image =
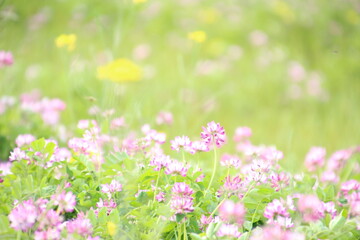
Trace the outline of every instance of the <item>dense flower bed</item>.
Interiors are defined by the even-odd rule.
[[[232,140],[219,123],[211,122],[199,130],[199,139],[191,139],[186,136],[179,136],[169,142],[172,150],[166,147],[166,134],[144,125],[139,132],[129,131],[124,118],[115,118],[107,125],[100,125],[96,120],[81,120],[78,124],[78,137],[68,138],[66,147],[57,143],[58,135],[51,139],[37,138],[30,134],[19,135],[15,140],[16,146],[11,152],[8,162],[1,163],[0,206],[0,235],[2,239],[230,239],[280,239],[284,240],[317,239],[360,239],[360,216],[359,147],[344,149],[327,156],[325,148],[312,147],[304,160],[308,172],[295,174],[284,171],[277,162],[285,157],[281,151],[271,146],[256,146],[250,140],[252,133],[249,127],[237,127]],[[56,119],[47,118],[47,111],[58,112],[65,108],[61,100],[33,100],[24,100],[27,109],[40,114],[45,123],[52,124]],[[234,154],[220,154],[218,149],[230,141],[235,141],[237,148]],[[172,113],[161,113],[156,120],[161,124],[172,124]],[[43,101],[47,101],[46,108],[41,107]],[[200,167],[207,167],[205,172]],[[171,156],[164,153],[170,152]]]

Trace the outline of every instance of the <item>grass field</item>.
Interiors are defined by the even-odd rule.
[[[38,88],[44,96],[61,98],[68,106],[61,117],[61,124],[75,127],[78,120],[89,118],[88,109],[95,104],[103,110],[114,108],[117,116],[124,116],[130,128],[138,128],[147,122],[155,127],[155,117],[161,111],[173,112],[174,124],[170,127],[156,127],[161,131],[166,131],[169,140],[180,134],[198,137],[202,126],[212,120],[222,123],[230,138],[238,125],[252,127],[254,143],[272,145],[283,151],[285,156],[281,164],[291,171],[298,169],[311,146],[323,146],[330,152],[358,144],[360,137],[360,6],[358,1],[343,0],[327,1],[230,1],[192,1],[186,0],[172,1],[150,0],[135,4],[131,1],[72,1],[60,0],[48,1],[2,0],[0,8],[0,50],[12,51],[14,62],[12,66],[0,69],[0,95],[9,95],[17,97],[22,93]],[[30,132],[39,137],[51,135],[53,129],[32,121],[22,121],[22,117],[14,113],[0,116],[1,158],[6,159],[17,134]],[[119,58],[130,59],[144,70],[141,81],[119,83],[97,79],[97,67]],[[60,34],[76,34],[76,48],[72,51],[56,47],[55,40]],[[201,31],[206,32],[206,40],[200,43],[188,38],[188,32]],[[232,150],[234,146],[230,143],[223,148],[223,152]],[[99,121],[108,121],[105,117],[98,116]]]

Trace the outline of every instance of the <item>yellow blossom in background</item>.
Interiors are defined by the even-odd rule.
[[[356,24],[360,23],[360,14],[353,10],[349,10],[348,12],[347,10],[346,17],[347,21],[352,24],[356,25]]]
[[[203,43],[206,40],[207,36],[205,32],[203,31],[196,31],[188,33],[188,39],[192,40],[199,43]]]
[[[107,228],[109,235],[113,237],[116,233],[117,231],[117,227],[115,223],[109,221],[108,223],[107,221]]]
[[[75,49],[76,39],[77,41],[77,36],[75,34],[71,34],[65,35],[67,34],[62,34],[56,38],[55,43],[58,48],[67,47],[68,52],[69,51],[73,51]]]
[[[97,70],[97,77],[100,79],[105,79],[110,80],[114,82],[130,82],[139,81],[142,77],[142,69],[137,65],[133,62],[127,59],[117,59],[103,66],[98,67]]]
[[[289,5],[289,4],[284,1],[275,1],[274,3],[273,1],[273,6],[272,6],[275,13],[285,20],[285,21],[289,23],[289,22],[293,22],[295,19],[295,14],[294,12]]]
[[[213,8],[208,8],[199,11],[198,16],[199,20],[205,23],[210,24],[211,24],[219,20],[220,16],[220,12],[217,9]]]
[[[138,4],[143,3],[148,1],[146,0],[131,0],[134,2],[132,3]]]

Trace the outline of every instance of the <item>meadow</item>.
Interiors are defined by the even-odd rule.
[[[162,0],[76,1],[60,0],[48,1],[2,0],[0,7],[0,239],[283,239],[360,239],[360,108],[360,3],[354,0],[315,1],[275,0],[268,1],[250,0],[190,0],[168,1]]]

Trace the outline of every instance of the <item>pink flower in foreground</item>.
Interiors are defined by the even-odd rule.
[[[326,151],[324,148],[320,147],[312,147],[306,156],[305,163],[306,168],[311,172],[315,171],[318,167],[322,167],[324,165],[325,161]]]
[[[38,210],[34,203],[32,199],[25,201],[16,206],[10,213],[8,217],[11,223],[11,225],[10,226],[16,230],[21,230],[25,232],[26,231],[34,225],[38,216]]]
[[[51,198],[54,202],[54,205],[57,205],[60,212],[64,211],[67,212],[72,212],[74,209],[76,205],[76,196],[71,192],[67,192],[66,194],[64,190],[62,193],[53,195]]]
[[[246,210],[245,209],[243,203],[234,203],[234,202],[230,200],[225,200],[221,205],[219,209],[219,215],[222,220],[227,222],[231,222],[235,221],[236,223],[240,225],[244,222],[244,218]]]
[[[83,237],[89,236],[92,232],[93,227],[91,224],[89,219],[86,219],[83,213],[79,213],[76,219],[67,222],[66,226],[68,233],[76,233],[82,236]]]
[[[360,190],[360,182],[357,181],[352,179],[352,180],[347,181],[343,183],[342,182],[341,188],[341,192],[346,196],[353,191],[357,191]]]
[[[4,66],[9,66],[13,64],[13,57],[12,53],[8,51],[9,52],[4,51],[0,51],[0,68],[2,68]]]
[[[189,138],[190,137],[184,136],[178,136],[173,140],[171,142],[171,149],[176,151],[178,152],[182,149],[187,152],[194,154],[195,152],[192,147],[192,144]]]
[[[278,225],[267,225],[269,226],[265,226],[262,230],[260,229],[255,229],[252,233],[250,240],[265,240],[263,239],[270,240],[305,240],[305,236],[303,234],[289,231],[287,230],[282,229],[282,227]]]
[[[298,209],[303,215],[303,219],[305,222],[309,222],[316,221],[324,217],[324,210],[325,210],[322,202],[314,195],[303,195],[299,197],[298,205]]]
[[[173,197],[178,197],[183,198],[183,197],[192,199],[191,195],[195,192],[190,188],[190,186],[183,182],[176,182],[173,187],[172,189]]]
[[[239,231],[238,228],[238,226],[229,224],[222,224],[217,233],[218,238],[219,237],[223,237],[238,238],[242,235]]]
[[[61,230],[58,228],[49,228],[49,229],[42,231],[37,230],[34,234],[34,239],[37,240],[60,240],[61,238]]]
[[[335,203],[333,202],[326,202],[328,203],[323,203],[324,209],[325,212],[330,214],[332,217],[333,218],[337,215],[337,211],[335,207]]]
[[[172,210],[177,214],[181,214],[188,213],[194,211],[193,203],[192,199],[188,198],[175,198],[171,200],[171,204],[170,205]]]
[[[268,219],[269,219],[268,223],[278,224],[283,227],[289,228],[293,226],[293,224],[289,214],[286,208],[280,200],[276,199],[269,203],[266,208],[265,207],[264,216]]]
[[[206,127],[202,127],[203,131],[201,133],[201,138],[210,146],[214,145],[214,144],[219,148],[225,143],[226,139],[225,131],[223,127],[218,123],[216,123],[213,121],[209,123],[208,123]]]

